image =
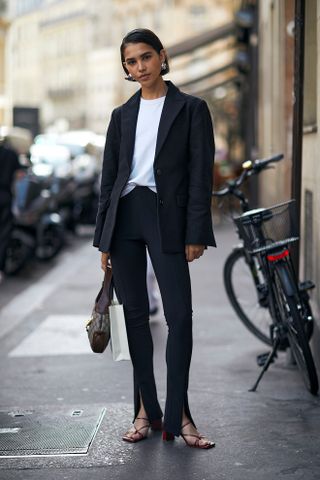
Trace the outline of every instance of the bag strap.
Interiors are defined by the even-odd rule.
[[[103,283],[101,288],[97,296],[96,300],[95,309],[98,312],[96,313],[105,314],[108,312],[108,308],[111,303],[113,287],[112,267],[107,266],[104,277]]]

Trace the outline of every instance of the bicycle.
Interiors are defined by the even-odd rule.
[[[245,162],[243,166],[244,170],[240,176],[231,182],[223,189],[212,194],[218,197],[233,195],[240,201],[242,213],[239,217],[233,219],[243,245],[237,246],[227,258],[224,268],[224,283],[228,297],[235,311],[244,324],[253,334],[272,347],[271,353],[258,356],[258,364],[263,367],[257,381],[250,391],[255,391],[263,375],[276,356],[278,349],[285,349],[290,346],[294,357],[302,373],[306,385],[311,393],[316,394],[318,390],[318,379],[309,343],[313,328],[312,311],[309,302],[308,290],[315,287],[311,281],[297,283],[290,255],[290,245],[299,239],[298,230],[295,220],[295,201],[291,200],[276,206],[251,210],[248,200],[239,188],[248,177],[259,173],[273,163],[281,160],[284,156],[280,154],[269,158]],[[264,325],[248,308],[248,304],[243,299],[243,294],[256,307],[255,312],[263,313]],[[239,283],[245,278],[251,282],[239,289]],[[244,268],[245,276],[238,273],[239,263]]]

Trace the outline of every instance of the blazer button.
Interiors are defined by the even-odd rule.
[[[161,169],[158,168],[156,171],[157,175],[161,175],[162,171],[161,173]]]
[[[162,206],[164,203],[162,199],[160,199],[159,202],[160,205]]]

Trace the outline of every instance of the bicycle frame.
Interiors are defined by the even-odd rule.
[[[279,277],[282,285],[285,291],[288,296],[298,298],[300,308],[302,308],[302,303],[297,285],[298,285],[295,274],[289,250],[287,246],[270,251],[260,253],[261,259],[263,263],[263,268],[266,273],[266,280],[268,288],[268,305],[273,324],[271,327],[273,336],[276,327],[280,342],[286,339],[286,328],[278,308],[277,291],[277,285],[275,279],[276,272]]]
[[[258,255],[251,254],[243,245],[234,248],[240,250],[244,251],[244,256],[252,275],[256,289],[259,303],[262,307],[268,307],[268,290],[263,277],[263,282],[261,278],[263,274],[259,271],[261,267],[261,260]],[[240,234],[239,237],[241,239]],[[264,269],[264,267],[261,268]]]

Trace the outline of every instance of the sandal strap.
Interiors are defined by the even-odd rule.
[[[136,417],[136,419],[140,419],[148,421],[149,425],[150,424],[149,419],[144,417]]]
[[[199,436],[192,434],[184,434],[186,435],[181,434],[181,435],[184,439],[188,446],[190,446],[199,447],[200,441],[200,440]],[[187,436],[195,437],[196,439],[194,443],[190,443],[184,438]]]
[[[200,445],[200,440],[201,440],[207,437],[205,437],[200,435],[199,436],[192,434],[181,434],[181,435],[183,438],[187,436],[196,437],[196,441],[192,445],[196,447],[202,448]],[[211,444],[215,442],[212,442],[207,439],[203,446],[211,445]],[[188,445],[190,445],[187,440],[185,440]]]
[[[128,436],[129,435],[138,433],[137,429],[134,426],[132,427],[128,430],[126,432],[124,435],[124,436]]]
[[[188,425],[192,423],[193,422],[189,421],[188,422],[184,424],[181,428],[181,430]]]
[[[139,433],[140,433],[140,431],[146,428],[148,428],[149,430],[150,425],[145,425],[143,426],[142,426],[138,429],[135,430]]]
[[[138,429],[137,428],[133,426],[132,429],[130,429],[125,433],[124,437],[131,438],[132,435],[140,435],[140,438],[144,437],[140,430],[141,430],[147,426],[144,426]]]
[[[132,435],[137,435],[137,434],[142,438],[144,437],[141,432],[136,429],[135,430],[135,431],[130,430],[125,433],[124,437],[131,439],[132,437]]]
[[[137,429],[134,424],[134,426],[136,430],[136,431],[140,433],[140,431],[146,428],[150,429],[151,424],[148,418],[142,417],[136,417],[135,421],[137,419],[139,419],[146,420],[148,423],[144,425],[143,425],[138,429]]]
[[[200,439],[207,438],[207,437],[201,434],[197,435],[193,434],[182,434],[181,432],[181,435],[188,436],[194,436]],[[184,425],[181,427],[181,430],[188,425],[192,423],[190,420],[189,422],[188,422]]]
[[[200,435],[192,434],[181,434],[183,437],[188,436],[195,437],[200,440],[201,438],[201,436]]]

